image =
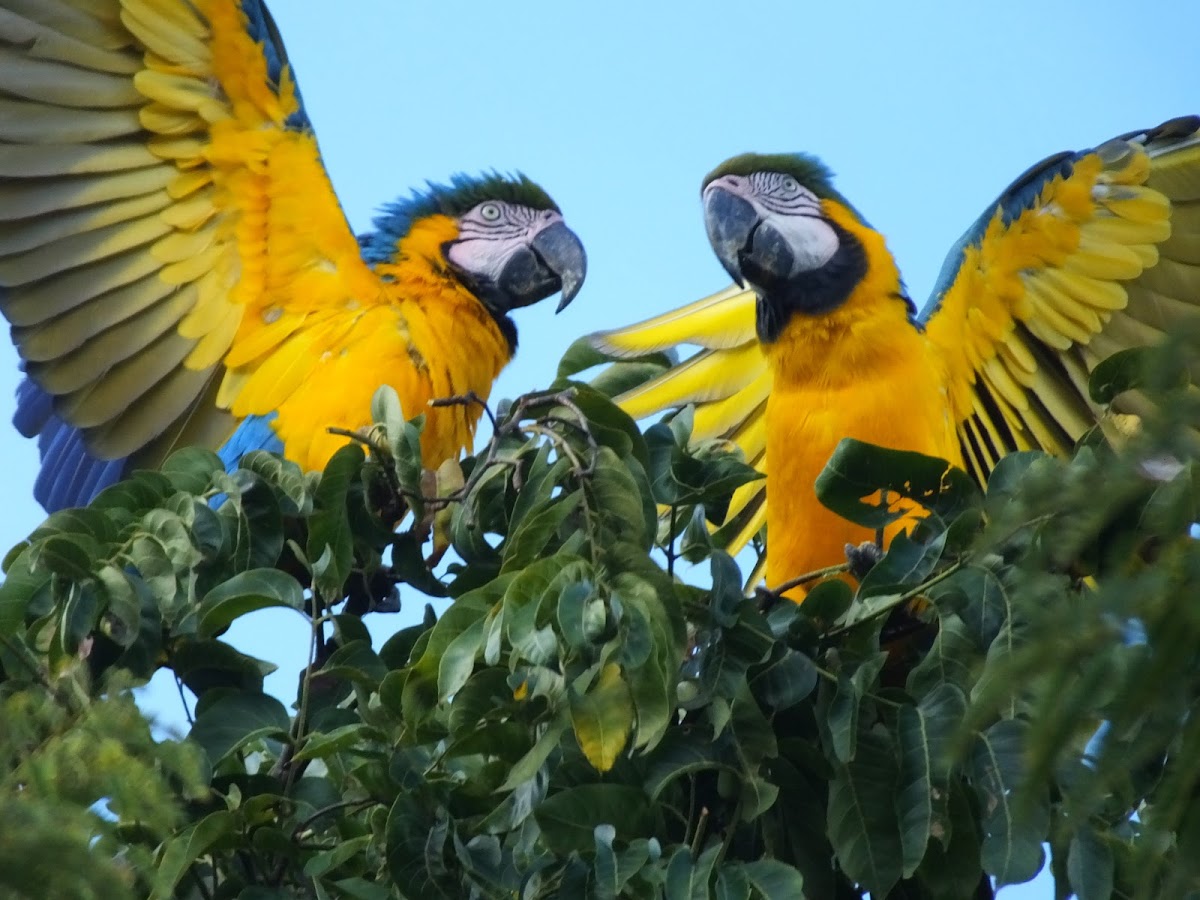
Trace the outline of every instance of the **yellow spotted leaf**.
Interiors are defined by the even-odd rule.
[[[585,694],[571,693],[570,711],[572,723],[578,743],[590,763],[600,772],[609,772],[627,742],[634,721],[634,708],[631,693],[621,674],[620,665],[610,662],[604,667],[592,689]]]

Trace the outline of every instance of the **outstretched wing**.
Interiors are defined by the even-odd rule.
[[[633,418],[643,418],[659,412],[694,403],[693,442],[722,438],[739,446],[749,464],[766,475],[765,406],[773,378],[755,332],[755,294],[733,286],[701,300],[629,327],[593,334],[589,338],[594,347],[617,358],[631,358],[690,344],[701,349],[680,364],[614,399]],[[732,553],[740,549],[762,528],[766,514],[764,482],[760,479],[736,490],[726,516],[727,544]]]
[[[1108,411],[1089,401],[1087,378],[1097,364],[1117,350],[1159,342],[1175,323],[1200,312],[1200,116],[1174,119],[1149,131],[1124,135],[1086,152],[1059,154],[1030,169],[1001,195],[996,205],[974,224],[950,253],[922,321],[946,368],[946,381],[966,465],[981,483],[1003,454],[1034,448],[1064,454],[1096,422],[1118,431],[1130,423],[1121,416],[1138,413],[1142,399],[1133,391],[1121,396]]]
[[[51,508],[85,500],[132,463],[153,463],[177,444],[220,445],[233,429],[239,396],[256,371],[319,312],[380,301],[380,281],[363,261],[328,179],[279,36],[261,0],[0,0],[0,308],[9,322],[29,380],[19,395],[17,426],[28,435],[40,434],[44,464],[37,497]],[[236,415],[269,414],[269,409],[237,408]]]

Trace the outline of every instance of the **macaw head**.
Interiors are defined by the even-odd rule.
[[[729,159],[703,179],[702,196],[708,238],[720,262],[734,280],[758,294],[757,325],[760,340],[775,341],[793,315],[818,315],[832,311],[845,303],[866,275],[875,240],[881,238],[832,186],[832,174],[818,159],[802,154],[745,154]]]
[[[428,252],[435,268],[461,282],[508,331],[511,327],[507,314],[561,292],[556,312],[565,308],[577,294],[586,276],[586,255],[580,239],[568,228],[557,205],[543,189],[523,175],[507,176],[494,173],[478,177],[455,175],[448,185],[429,183],[426,189],[387,206],[375,221],[376,231],[359,239],[365,260],[372,264],[395,264],[412,244],[405,239],[425,226],[433,241],[417,242],[418,252]]]

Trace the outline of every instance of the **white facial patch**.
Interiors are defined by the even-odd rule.
[[[513,253],[529,244],[538,233],[563,217],[552,210],[538,210],[501,201],[487,201],[476,206],[459,218],[459,236],[447,249],[446,258],[456,268],[490,281],[496,281]]]
[[[777,213],[762,209],[763,222],[778,231],[787,241],[794,255],[793,274],[819,269],[831,259],[840,247],[837,234],[828,222],[812,213],[805,212]]]

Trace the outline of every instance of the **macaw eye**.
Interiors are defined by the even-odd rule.
[[[780,186],[785,192],[790,193],[798,192],[800,187],[797,181],[791,176],[785,175],[780,182]]]
[[[501,216],[501,211],[499,205],[492,203],[485,203],[479,208],[479,212],[482,219],[487,222],[495,222],[499,220]]]

